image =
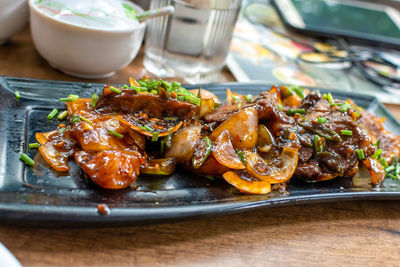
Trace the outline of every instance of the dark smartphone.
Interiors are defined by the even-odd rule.
[[[373,3],[349,0],[350,1],[330,0],[271,0],[277,10],[285,25],[292,30],[316,36],[333,37],[342,36],[351,43],[366,45],[379,46],[397,49],[400,49],[400,15],[399,11],[391,7]]]

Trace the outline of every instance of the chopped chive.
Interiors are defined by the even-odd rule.
[[[390,166],[386,168],[385,167],[385,172],[387,172],[387,173],[392,171],[395,170],[395,166],[392,165]]]
[[[290,85],[290,89],[300,97],[303,99],[305,97],[304,94],[304,88],[301,86],[296,86],[292,85],[291,87]]]
[[[323,151],[323,145],[321,137],[318,135],[314,135],[314,143],[315,153],[319,153]]]
[[[121,139],[121,138],[125,137],[123,135],[112,130],[108,130],[108,134],[109,134],[116,137]]]
[[[382,152],[382,148],[381,150],[380,148],[376,150],[372,156],[373,158],[377,159],[381,156],[383,151]]]
[[[172,121],[176,121],[179,119],[176,117],[166,117],[162,119],[165,119],[163,120]]]
[[[31,143],[28,145],[29,149],[35,149],[40,147],[40,144],[38,143]]]
[[[61,134],[65,132],[66,131],[66,127],[64,127],[60,129],[59,133],[61,133]]]
[[[376,149],[380,149],[380,146],[381,140],[379,140],[375,143],[373,144],[378,148]]]
[[[159,136],[159,132],[153,132],[152,139],[151,140],[152,142],[156,142],[158,140]]]
[[[147,131],[152,132],[153,132],[154,129],[146,125],[139,127]]]
[[[391,174],[387,174],[388,177],[394,180],[398,180],[399,178]]]
[[[138,93],[142,91],[142,92],[147,91],[147,88],[145,87],[141,87],[133,86],[134,85],[130,86],[130,89],[134,90]]]
[[[238,96],[232,96],[232,100],[233,99],[238,102],[240,102],[238,103],[242,102],[242,99]]]
[[[74,99],[74,100],[79,99],[79,95],[70,94],[68,97]]]
[[[350,130],[341,130],[341,134],[347,136],[352,136],[353,132]]]
[[[165,143],[164,140],[161,140],[160,143],[160,153],[163,154],[164,152]]]
[[[91,107],[94,108],[96,107],[98,99],[98,95],[97,94],[93,94],[92,96],[92,100]]]
[[[129,86],[125,84],[120,88],[124,89],[128,89],[129,87]]]
[[[242,151],[238,149],[236,149],[236,152],[243,164],[246,166],[247,164],[245,157]]]
[[[58,120],[62,120],[66,118],[68,114],[68,112],[66,111],[62,111],[57,117]]]
[[[284,110],[283,109],[282,105],[278,103],[277,106],[280,111]]]
[[[73,116],[74,117],[70,118],[70,122],[73,123],[77,123],[81,121],[79,117]]]
[[[153,94],[157,94],[159,93],[155,90],[151,90],[150,93]]]
[[[17,100],[21,98],[19,91],[15,91],[14,93]]]
[[[88,119],[82,116],[79,116],[79,120],[80,119],[86,122],[91,123],[93,122]]]
[[[359,112],[353,112],[357,118],[358,117],[361,115]]]
[[[116,93],[121,94],[121,90],[118,89],[113,86],[110,86],[109,89]]]
[[[32,165],[33,167],[35,163],[33,159],[30,158],[27,154],[21,153],[20,158],[23,161],[28,165],[32,167]]]
[[[362,149],[358,149],[357,152],[358,158],[361,160],[365,159],[365,157],[364,153]]]
[[[351,105],[346,102],[341,106],[341,107],[340,111],[344,113],[345,112],[350,108],[351,108]]]
[[[160,79],[161,86],[162,84],[164,88],[168,90],[169,90],[173,87],[172,86],[169,82],[163,81],[165,80]]]
[[[305,109],[289,109],[287,112],[288,115],[293,115],[297,113],[302,114],[306,114],[306,113]]]
[[[319,117],[317,120],[317,122],[320,124],[328,122],[327,121],[327,119],[323,117]]]
[[[74,99],[69,97],[67,98],[60,98],[59,101],[64,102],[70,102],[76,100]]]
[[[327,94],[323,94],[322,98],[326,99],[327,101],[328,99],[328,98]]]
[[[384,168],[387,168],[388,166],[388,164],[385,158],[381,158],[380,157],[379,162]]]
[[[58,111],[57,109],[53,109],[47,116],[48,120],[51,120],[52,119],[57,115]]]
[[[331,93],[328,93],[327,98],[327,99],[329,102],[331,106],[335,105],[335,103],[333,97]]]

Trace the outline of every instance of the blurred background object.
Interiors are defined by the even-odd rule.
[[[183,77],[186,81],[191,83],[208,82],[214,82],[218,81],[219,74],[224,64],[228,52],[233,30],[241,4],[241,0],[189,0],[183,1],[174,0],[170,1],[162,0],[151,0],[150,9],[156,9],[165,6],[169,4],[175,7],[175,13],[171,16],[159,18],[149,21],[146,38],[144,65],[150,72],[160,77]]]
[[[67,0],[47,0],[42,1],[30,0],[29,4],[31,17],[31,31],[33,42],[40,55],[48,61],[51,66],[73,76],[87,78],[102,78],[111,76],[118,70],[124,68],[135,58],[142,44],[146,24],[137,20],[136,15],[144,11],[140,7],[128,1],[118,0],[75,1]]]
[[[9,40],[12,36],[22,30],[28,21],[28,6],[26,0],[0,0],[0,45],[4,43]]]

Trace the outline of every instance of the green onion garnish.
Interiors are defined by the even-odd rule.
[[[159,132],[153,132],[152,139],[151,140],[152,142],[156,142],[158,140],[159,136]]]
[[[385,167],[385,172],[390,172],[394,170],[395,170],[395,166],[393,165],[390,166],[386,168]]]
[[[353,132],[350,130],[341,130],[341,134],[347,136],[352,136]]]
[[[52,119],[57,115],[58,111],[57,109],[53,109],[47,116],[48,120],[51,120]]]
[[[344,113],[345,112],[350,108],[351,108],[351,105],[346,102],[341,106],[341,107],[340,111]]]
[[[110,86],[109,89],[116,93],[121,94],[122,91],[118,89],[113,86]]]
[[[60,129],[59,133],[61,133],[61,134],[65,132],[66,131],[66,127],[64,127]]]
[[[358,158],[361,160],[365,159],[365,157],[364,153],[362,149],[359,149],[357,150]]]
[[[92,96],[92,100],[91,107],[94,108],[96,107],[98,99],[98,95],[97,94],[93,94]]]
[[[29,149],[35,149],[40,147],[40,144],[38,143],[31,143],[28,145]]]
[[[163,139],[160,141],[160,153],[163,154],[164,152],[165,143]]]
[[[120,88],[124,89],[128,89],[129,87],[129,86],[125,84]]]
[[[33,159],[30,158],[27,154],[21,153],[20,158],[23,161],[28,165],[32,167],[32,165],[33,167],[35,163]]]
[[[277,106],[280,111],[284,110],[283,109],[282,105],[278,103]]]
[[[238,149],[235,150],[240,159],[245,166],[247,165],[247,163],[244,155],[242,151]]]
[[[163,120],[172,121],[177,121],[178,119],[178,117],[166,117],[162,119],[165,119]]]
[[[184,98],[187,101],[198,106],[200,106],[201,100],[201,99],[194,96],[187,94],[189,95],[185,95]]]
[[[331,106],[335,105],[335,103],[333,97],[331,93],[328,93],[327,98],[327,99],[329,102]]]
[[[161,79],[160,80],[161,86],[162,84],[164,88],[168,90],[170,90],[172,87],[173,86],[169,83]]]
[[[388,164],[385,158],[381,158],[380,157],[379,162],[384,168],[387,168],[388,166]]]
[[[150,93],[153,94],[157,94],[159,93],[155,90],[151,90]]]
[[[302,114],[306,114],[306,113],[305,109],[289,109],[287,112],[288,115],[293,115],[297,113]]]
[[[317,120],[318,123],[321,124],[327,122],[327,119],[323,117],[319,117]]]
[[[146,125],[139,127],[147,131],[152,132],[153,132],[154,129]]]
[[[16,91],[14,92],[16,99],[20,99],[21,97],[19,91]]]
[[[58,120],[62,120],[66,118],[68,114],[68,112],[66,111],[62,111],[57,117]]]
[[[314,135],[314,143],[315,153],[319,153],[323,151],[323,145],[321,137],[318,135]]]
[[[81,121],[79,117],[73,116],[74,117],[70,118],[70,122],[73,123],[77,123]]]
[[[76,100],[74,99],[69,97],[67,98],[60,98],[59,101],[64,102],[70,102]]]
[[[70,94],[68,97],[74,99],[74,100],[79,99],[79,95]]]
[[[123,135],[112,130],[108,130],[108,134],[109,134],[116,137],[121,139],[121,138],[125,137]]]
[[[93,122],[88,119],[82,116],[79,116],[79,120],[80,119],[86,122],[91,123]]]
[[[382,152],[382,148],[381,150],[380,148],[376,150],[372,156],[373,158],[377,159],[381,156],[383,151]]]
[[[292,91],[296,93],[297,95],[303,99],[305,97],[304,94],[304,88],[301,86],[295,86],[293,85],[289,87]]]

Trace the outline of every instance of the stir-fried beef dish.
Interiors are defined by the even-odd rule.
[[[41,155],[56,171],[69,172],[68,161],[73,158],[84,172],[87,178],[103,188],[118,189],[133,185],[140,174],[171,175],[177,165],[192,172],[204,175],[220,176],[243,193],[266,194],[273,188],[280,188],[292,178],[313,182],[328,180],[338,177],[353,177],[361,166],[366,166],[371,175],[371,183],[379,186],[387,175],[399,175],[400,169],[397,158],[400,153],[400,138],[383,128],[384,119],[376,117],[358,106],[350,100],[337,100],[330,95],[297,87],[273,86],[270,91],[262,92],[257,96],[237,94],[228,89],[226,102],[222,103],[213,93],[202,89],[189,91],[178,83],[146,78],[138,81],[130,78],[130,84],[119,87],[105,85],[102,95],[84,98],[72,95],[65,99],[69,121],[52,132],[36,134]]]

